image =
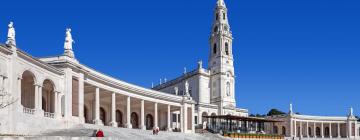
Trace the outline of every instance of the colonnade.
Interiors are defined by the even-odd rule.
[[[300,120],[296,120],[294,119],[290,121],[290,127],[293,129],[290,129],[290,136],[295,137],[317,138],[344,138],[357,137],[358,133],[358,129],[357,128],[356,123],[354,123],[346,121],[322,121]]]
[[[153,104],[153,117],[154,115],[153,123],[154,127],[159,127],[159,111],[166,113],[166,117],[160,119],[166,121],[166,130],[172,130],[171,122],[171,116],[173,111],[180,111],[180,127],[181,132],[194,131],[194,105],[183,97],[181,102],[176,102],[169,104],[165,103],[170,101],[159,101],[159,99],[139,96],[133,96],[130,94],[123,94],[105,89],[102,86],[98,87],[92,80],[89,84],[84,78],[84,74],[81,73],[74,76],[70,68],[65,71],[65,81],[63,93],[58,91],[53,88],[51,95],[51,106],[53,107],[50,112],[43,111],[43,85],[38,84],[36,81],[36,77],[31,72],[27,75],[30,82],[26,81],[24,82],[23,76],[18,77],[17,86],[20,99],[25,95],[34,97],[28,99],[24,98],[22,102],[20,100],[21,111],[27,114],[29,114],[63,120],[81,123],[85,123],[85,111],[84,109],[86,102],[90,101],[93,106],[92,111],[93,115],[91,123],[97,125],[109,125],[114,127],[118,127],[116,117],[117,103],[117,97],[124,97],[125,99],[125,127],[128,128],[133,128],[131,117],[133,112],[131,107],[132,103],[132,100],[140,101],[140,116],[139,125],[137,128],[146,129],[145,122],[145,102]],[[108,91],[111,95],[111,100],[109,100],[110,106],[110,123],[104,124],[104,120],[101,120],[100,115],[101,101],[106,99],[101,99],[105,94],[109,95]],[[85,83],[96,89],[92,92],[87,91],[85,96]],[[93,100],[91,99],[85,100],[89,97],[89,93],[93,94]],[[23,104],[23,102],[31,102],[30,105]],[[73,85],[73,80],[77,80],[77,84]],[[102,93],[101,90],[106,90],[106,93]],[[22,86],[22,84],[27,84],[27,87]],[[0,80],[0,86],[2,81]],[[136,106],[139,106],[137,103]]]

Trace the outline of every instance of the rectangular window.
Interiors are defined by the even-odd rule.
[[[177,115],[176,114],[172,114],[173,120],[172,118],[173,121],[171,122],[176,122],[177,118],[176,120]]]
[[[198,124],[198,117],[196,115],[194,119],[196,120],[194,120],[195,124]]]
[[[180,114],[178,114],[178,122],[180,122]]]

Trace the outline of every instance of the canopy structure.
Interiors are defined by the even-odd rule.
[[[278,131],[274,124],[277,123],[282,122],[282,121],[265,118],[255,117],[233,116],[235,115],[215,115],[211,116],[202,116],[204,121],[203,125],[205,125],[208,130],[214,133],[233,132],[241,133],[262,134],[278,134]]]

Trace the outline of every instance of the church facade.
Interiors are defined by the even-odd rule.
[[[64,48],[64,54],[54,57],[36,58],[21,50],[16,44],[14,23],[10,23],[8,29],[8,37],[6,43],[0,45],[0,92],[2,103],[0,113],[0,134],[33,134],[40,131],[50,129],[62,129],[84,124],[102,125],[140,129],[151,129],[158,126],[161,130],[178,131],[185,133],[194,133],[196,125],[202,126],[202,115],[218,115],[229,114],[247,116],[247,110],[236,108],[235,95],[235,84],[232,49],[232,36],[227,17],[227,9],[223,0],[218,0],[214,14],[214,22],[210,39],[209,69],[205,69],[199,62],[199,68],[176,79],[157,86],[151,89],[131,84],[109,76],[93,69],[83,64],[77,59],[72,49],[73,41],[71,34],[71,29],[66,29]]]

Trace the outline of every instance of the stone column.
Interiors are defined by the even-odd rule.
[[[317,136],[316,131],[316,123],[314,121],[314,126],[313,130],[314,134],[313,132],[313,137],[316,138],[317,137],[316,134]]]
[[[128,96],[127,99],[126,103],[127,101],[127,107],[126,105],[127,109],[126,110],[127,114],[126,112],[127,117],[126,115],[127,119],[126,117],[127,123],[126,121],[127,125],[126,123],[127,128],[132,128],[131,119],[131,109],[130,111],[131,107],[130,96]]]
[[[339,122],[337,125],[337,135],[338,133],[337,137],[340,138],[341,137],[340,124]]]
[[[97,86],[96,88],[95,95],[95,115],[94,124],[101,125],[103,125],[101,120],[100,119],[100,90]]]
[[[59,106],[61,106],[61,101],[59,101],[60,96],[59,98],[60,92],[56,91],[54,93],[54,105],[55,103],[54,110],[54,117],[58,119],[59,117],[60,119],[61,110],[60,112]]]
[[[40,111],[39,104],[39,86],[35,84],[34,83],[35,93],[34,92],[35,95],[34,108],[36,111],[37,113],[39,109]]]
[[[167,130],[170,131],[171,131],[171,107],[169,104],[167,107]]]
[[[82,73],[79,74],[78,83],[78,113],[80,121],[80,123],[85,123],[84,112],[84,74]]]
[[[154,126],[157,127],[158,127],[158,107],[157,109],[158,104],[155,102],[154,107],[154,116],[155,116],[154,120],[155,118],[154,122]]]
[[[311,137],[309,135],[309,122],[306,122],[306,134],[307,138]]]
[[[347,138],[350,138],[351,136],[351,132],[352,126],[350,125],[352,125],[350,121],[347,121],[347,127],[348,125],[347,132],[348,132],[347,135],[348,135]]]
[[[44,115],[44,110],[42,108],[42,86],[40,85],[35,85],[35,106],[36,114],[39,116],[43,117]]]
[[[291,137],[295,136],[293,134],[293,119],[290,118],[290,137]],[[247,126],[246,127],[247,129]]]
[[[72,70],[71,68],[67,68],[64,70],[65,74],[64,86],[65,94],[65,105],[64,110],[65,108],[64,113],[66,115],[64,115],[67,119],[71,119],[72,115],[72,83],[73,85],[72,80]]]
[[[297,137],[297,127],[296,120],[294,120],[294,137]]]
[[[140,112],[141,118],[140,123],[141,121],[141,129],[144,130],[146,129],[145,123],[143,122],[145,122],[144,115],[144,100],[141,100],[141,111]]]
[[[192,119],[191,117],[192,122],[191,125],[191,129],[192,133],[195,133],[195,106],[196,105],[192,104],[191,108],[191,112],[192,116],[191,114]]]
[[[175,119],[176,117],[176,128],[179,128],[179,117],[178,119],[179,114],[177,113],[175,113],[176,115]],[[181,108],[180,111],[181,113]]]
[[[324,132],[323,121],[321,124],[321,137],[324,138]]]
[[[21,103],[21,92],[22,94],[21,85],[22,78],[20,75],[17,79],[17,87],[18,85],[17,90],[16,96],[18,100],[19,101],[15,102],[17,110],[20,112],[23,112],[23,105]]]
[[[111,103],[111,120],[110,124],[112,127],[116,127],[118,126],[116,120],[116,94],[114,93],[112,93],[112,97],[111,100],[112,98]]]
[[[302,138],[303,137],[303,133],[302,126],[303,125],[301,120],[300,122],[299,120],[299,127],[300,125],[299,129],[300,128],[299,130],[300,136],[298,136]]]
[[[329,123],[329,137],[332,138],[332,125],[331,127],[332,123]]]
[[[186,133],[187,131],[187,126],[188,116],[187,118],[188,114],[187,116],[188,110],[188,108],[186,102],[183,106],[182,120],[183,120],[182,124],[181,124],[183,132]]]

